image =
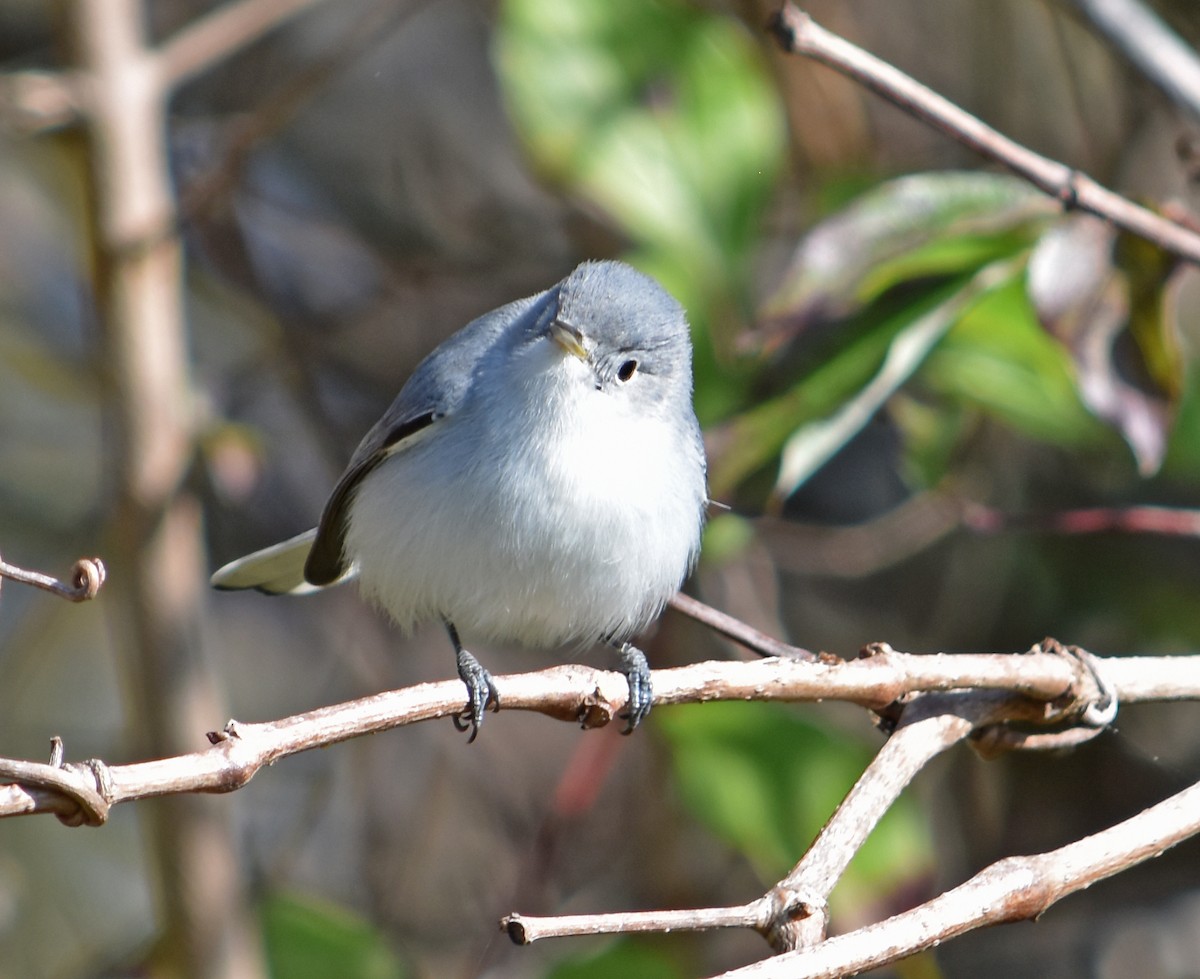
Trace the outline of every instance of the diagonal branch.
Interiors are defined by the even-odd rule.
[[[224,61],[322,0],[231,0],[188,24],[156,48],[143,50],[145,72],[141,86],[152,91],[153,98],[164,104],[178,87]],[[0,123],[26,136],[71,125],[95,111],[89,101],[97,81],[91,73],[70,70],[52,71],[29,70],[0,74]],[[101,20],[101,30],[108,28]]]
[[[778,12],[771,25],[783,49],[810,57],[844,74],[979,153],[999,163],[1058,200],[1068,209],[1077,208],[1092,213],[1193,263],[1200,264],[1200,236],[1195,233],[1128,200],[1075,169],[1041,155],[1007,137],[891,65],[816,24],[811,17],[789,2]]]
[[[966,882],[920,906],[879,923],[828,939],[817,946],[800,949],[722,974],[721,979],[832,979],[888,964],[979,927],[1035,918],[1056,902],[1103,879],[1152,858],[1200,832],[1200,782],[1129,819],[1089,837],[1040,855],[1009,857],[992,864]]]
[[[1007,694],[968,692],[926,694],[905,708],[900,725],[867,767],[795,868],[765,896],[772,909],[765,935],[776,950],[788,950],[820,943],[827,934],[829,897],[854,856],[912,779],[934,758],[986,725],[1015,717],[1029,702]]]
[[[1195,51],[1165,24],[1152,9],[1137,0],[1065,0],[1073,6],[1150,80],[1160,88],[1175,102],[1195,117],[1200,118],[1200,59]]]
[[[191,78],[228,59],[239,50],[256,41],[321,0],[237,0],[224,4],[187,25],[161,45],[156,53],[159,83],[165,91],[171,91]]]

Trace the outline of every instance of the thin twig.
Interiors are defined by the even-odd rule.
[[[544,917],[528,916],[515,913],[501,918],[500,927],[516,944],[525,945],[549,938],[572,937],[603,934],[624,934],[638,932],[663,933],[683,931],[702,931],[726,928],[758,928],[761,920],[759,901],[737,907],[570,915]]]
[[[221,63],[322,0],[236,0],[226,3],[185,26],[155,49],[146,51],[147,75],[164,104],[172,92],[184,83]],[[29,70],[0,75],[0,123],[23,135],[32,135],[76,123],[88,110],[86,98],[92,80],[84,73],[67,70],[50,72]]]
[[[321,0],[236,0],[227,2],[189,24],[159,47],[156,54],[159,81],[164,90],[171,91],[189,79],[228,59],[239,50],[256,41]]]
[[[719,634],[762,656],[776,656],[801,660],[812,661],[818,658],[811,651],[788,644],[756,629],[746,623],[708,605],[680,591],[670,600],[669,605],[677,611],[699,622]]]
[[[37,70],[25,70],[0,75],[0,127],[6,128],[21,136],[30,136],[69,125],[77,120],[81,101],[77,77],[74,73]]]
[[[0,560],[0,579],[5,578],[45,590],[73,602],[82,602],[95,598],[106,577],[106,568],[99,558],[81,558],[73,565],[69,583],[41,572],[24,569]]]
[[[1119,227],[1193,263],[1200,264],[1200,235],[1156,214],[1103,187],[1087,175],[1041,155],[1012,140],[891,65],[816,24],[809,15],[787,2],[772,21],[774,33],[786,51],[808,56],[844,74],[984,156],[998,162],[1060,201],[1066,209],[1077,208],[1109,220]]]
[[[963,507],[962,520],[964,526],[981,534],[1012,530],[1034,530],[1065,534],[1087,534],[1111,532],[1154,534],[1169,536],[1200,537],[1200,509],[1144,505],[1071,509],[1042,514],[1019,513],[1011,514],[980,504],[971,503]]]

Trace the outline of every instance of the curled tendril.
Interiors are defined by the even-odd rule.
[[[81,558],[73,565],[70,583],[65,582],[46,574],[21,568],[0,560],[0,579],[6,578],[43,589],[74,602],[81,602],[93,599],[105,581],[106,570],[101,558]]]
[[[74,586],[74,594],[68,597],[77,602],[90,600],[94,598],[106,579],[107,571],[101,559],[97,558],[81,558],[75,564],[72,570],[72,582]]]

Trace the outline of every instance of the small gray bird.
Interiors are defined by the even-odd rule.
[[[645,655],[627,641],[657,617],[697,560],[707,500],[704,451],[692,403],[691,343],[684,311],[653,279],[618,261],[585,262],[553,288],[485,314],[446,340],[422,361],[378,423],[364,437],[326,504],[318,528],[233,562],[212,575],[216,588],[306,594],[357,577],[363,594],[387,611],[405,631],[431,618],[444,622],[455,649],[458,673],[468,689],[467,707],[454,721],[474,739],[488,704],[499,705],[491,676],[463,646],[459,636],[542,647],[603,642],[616,648],[629,685],[626,734],[651,710],[652,692]]]

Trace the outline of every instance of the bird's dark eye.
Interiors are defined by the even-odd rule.
[[[617,376],[620,381],[625,382],[629,381],[634,375],[638,367],[638,363],[635,359],[630,359],[621,364],[617,372]]]

